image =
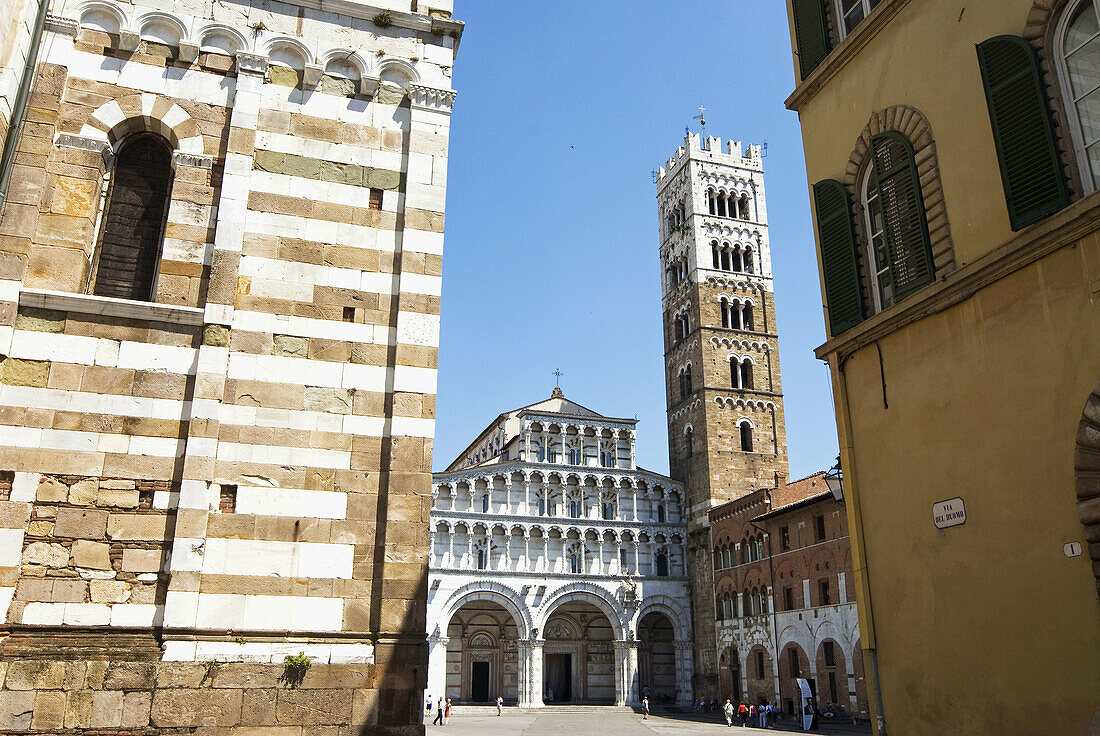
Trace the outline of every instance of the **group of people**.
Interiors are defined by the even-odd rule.
[[[741,727],[750,726],[764,728],[776,728],[777,712],[776,708],[770,701],[759,705],[755,704],[746,705],[743,701],[736,706],[733,705],[730,699],[726,699],[723,711],[728,726],[732,728],[735,717],[739,719]]]
[[[436,701],[437,713],[432,725],[448,725],[452,711],[452,705],[450,697],[445,700],[441,697]],[[430,699],[429,706],[430,708]]]

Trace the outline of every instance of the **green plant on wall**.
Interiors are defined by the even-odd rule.
[[[306,673],[311,666],[311,657],[306,656],[303,651],[296,655],[287,655],[284,660],[284,671],[281,679],[287,683],[289,687],[294,688],[298,687],[304,679]]]

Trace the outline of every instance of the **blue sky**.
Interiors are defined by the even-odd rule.
[[[498,413],[548,397],[559,367],[566,396],[603,414],[639,418],[638,463],[664,473],[668,469],[657,223],[652,172],[674,153],[702,100],[710,135],[769,145],[765,168],[791,473],[797,478],[834,464],[837,442],[826,368],[811,353],[825,335],[798,116],[782,105],[795,83],[784,3],[699,0],[610,2],[485,0],[458,0],[454,15],[467,23],[455,67],[456,100],[451,130],[435,456],[434,468],[443,469]]]

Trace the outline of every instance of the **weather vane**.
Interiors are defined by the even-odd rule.
[[[560,378],[563,374],[559,369],[555,369],[555,371],[551,374],[555,376],[555,383],[556,387],[560,387]]]

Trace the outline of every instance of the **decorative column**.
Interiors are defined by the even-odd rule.
[[[633,554],[633,569],[631,570],[631,574],[636,575],[640,575],[640,542],[635,538],[631,543]]]
[[[636,468],[635,461],[635,450],[636,434],[632,430],[629,435],[629,468],[632,469]]]
[[[603,536],[601,535],[597,539],[598,545],[598,553],[596,568],[596,575],[603,575],[604,565],[604,545]]]
[[[504,515],[511,515],[511,473],[505,475],[502,479],[504,494]]]
[[[437,626],[436,632],[429,639],[428,685],[426,692],[426,699],[430,699],[433,705],[432,713],[434,717],[436,699],[440,697],[446,698],[446,668],[447,648],[449,641],[447,637],[440,634]]]
[[[632,485],[632,495],[633,503],[632,508],[633,518],[632,520],[636,522],[639,521],[638,506],[638,490],[636,485]]]
[[[545,572],[549,572],[549,555],[548,542],[549,538],[547,533],[544,531],[542,539],[543,539],[543,552],[541,564],[539,567],[538,571]]]
[[[529,477],[525,476],[523,482],[523,495],[525,507],[524,514],[530,516],[536,514],[537,505],[533,508],[531,502],[531,486]]]
[[[475,567],[474,554],[474,537],[472,527],[468,527],[468,547],[467,552],[468,556],[467,561],[467,568],[471,569]]]
[[[453,568],[456,567],[454,553],[454,528],[449,529],[448,540],[449,566]]]
[[[676,671],[677,687],[676,702],[688,702],[693,698],[691,676],[693,670],[692,663],[692,641],[687,641],[678,640],[674,642],[676,663],[675,662]],[[775,678],[777,683],[779,678]]]
[[[429,565],[435,565],[435,539],[436,533],[434,529],[429,529],[429,538],[428,551],[429,553],[428,557]]]
[[[543,650],[544,640],[538,638],[538,629],[534,629],[529,644],[530,651],[528,673],[528,706],[538,708],[544,706],[543,695],[544,690],[543,683],[544,668],[543,663]]]
[[[686,540],[682,540],[680,545],[681,553],[681,564],[682,576],[687,578],[687,559],[688,561],[687,552],[687,547]]]
[[[633,631],[628,629],[627,633],[628,639],[614,642],[616,658],[616,705],[624,706],[640,702],[640,697],[638,673],[638,642],[633,639]]]
[[[561,539],[562,543],[562,553],[560,563],[560,571],[564,572],[568,569],[567,564],[567,549],[568,539],[563,535]]]

